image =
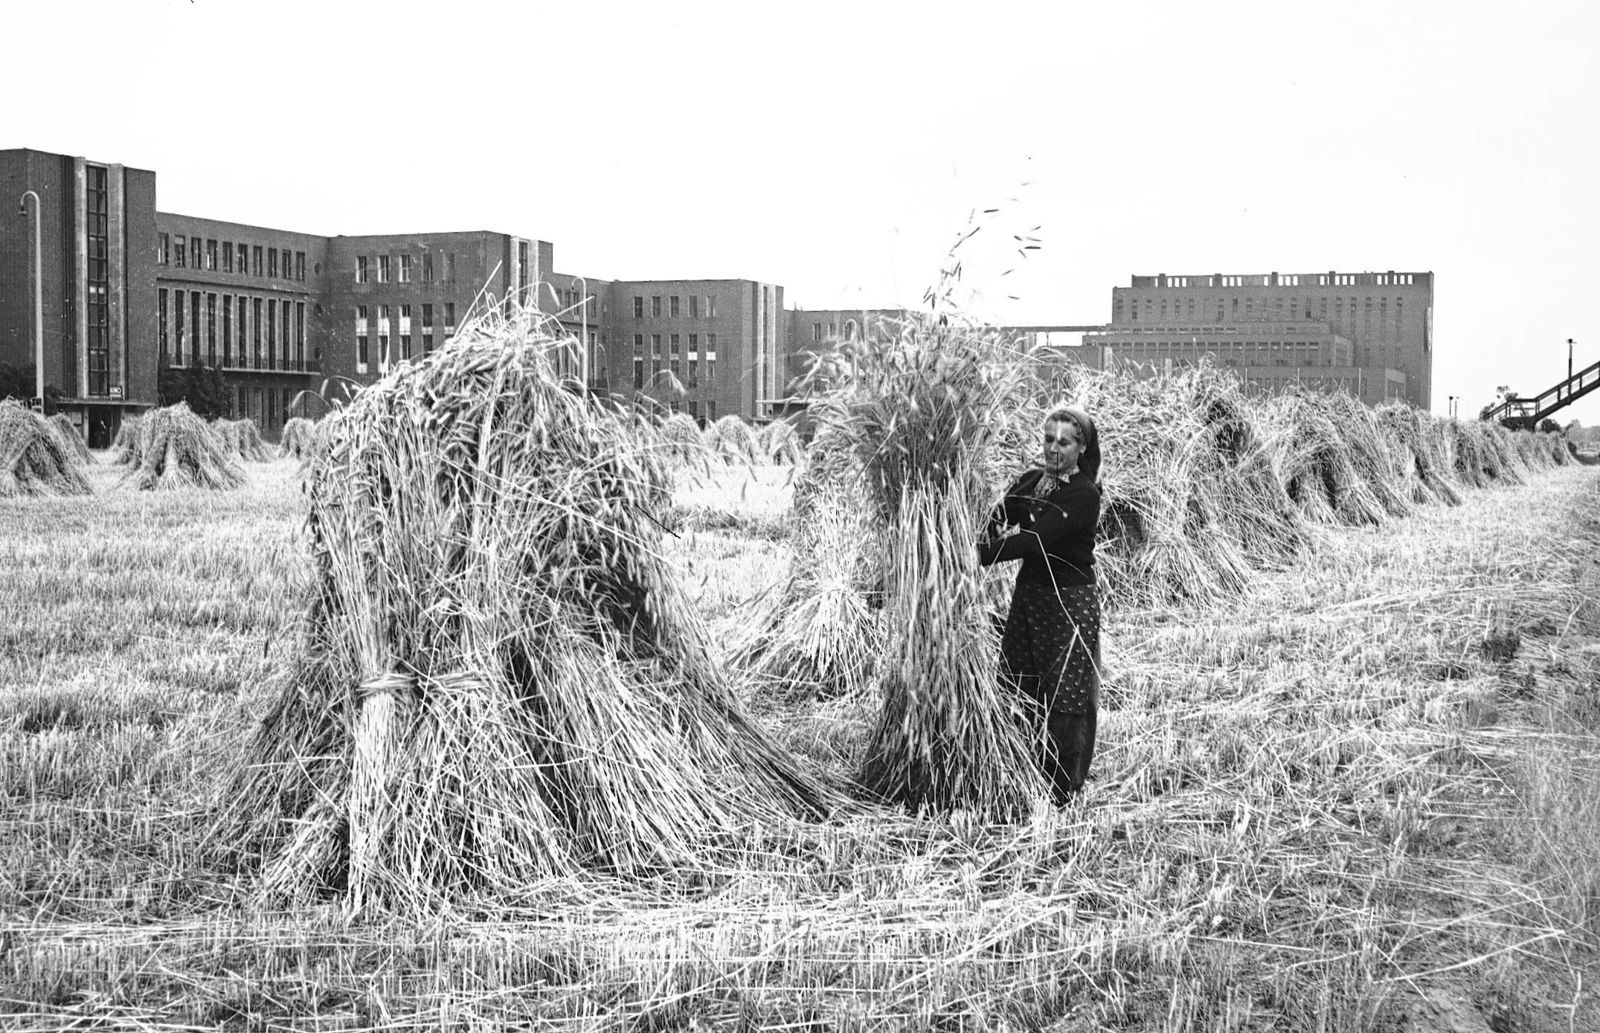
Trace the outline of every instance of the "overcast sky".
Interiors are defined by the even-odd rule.
[[[5,109],[0,147],[31,147],[157,170],[160,210],[322,234],[491,229],[553,241],[558,271],[608,278],[744,277],[784,285],[789,307],[915,306],[972,209],[1000,208],[962,253],[979,314],[1015,324],[1108,322],[1112,289],[1134,274],[1409,271],[1436,273],[1434,411],[1459,394],[1463,415],[1492,400],[1497,384],[1533,395],[1564,377],[1570,336],[1581,367],[1600,358],[1596,137],[1598,6],[1580,3],[1261,3],[833,4],[353,3],[83,0],[7,11],[5,35],[36,41],[7,51]],[[1600,392],[1561,415],[1600,424]],[[1010,236],[1037,227],[1041,249],[1020,260]]]

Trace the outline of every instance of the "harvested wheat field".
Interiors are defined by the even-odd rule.
[[[1107,498],[1122,507],[1102,532],[1109,584],[1151,583],[1109,599],[1100,743],[1085,798],[1059,810],[1033,799],[1026,772],[949,769],[930,800],[904,782],[941,742],[1004,759],[995,711],[964,725],[915,693],[948,677],[975,707],[989,707],[977,657],[955,674],[929,669],[995,593],[973,583],[942,613],[916,613],[915,571],[966,577],[954,551],[976,478],[1005,468],[1010,431],[979,438],[937,411],[921,418],[946,436],[939,481],[872,458],[904,428],[880,392],[840,398],[841,425],[794,466],[661,463],[623,419],[560,394],[532,354],[464,337],[329,420],[308,471],[293,457],[248,465],[241,490],[110,491],[125,469],[88,466],[94,495],[0,497],[0,1027],[8,1029],[552,1029],[1578,1031],[1600,1029],[1600,602],[1600,473],[1488,429],[1380,413],[1341,462],[1325,411],[1306,428],[1273,425],[1276,411],[1191,378],[1134,392],[1087,378],[1040,393],[1101,407]],[[992,341],[932,339],[911,327],[896,346],[982,405]],[[1184,487],[1165,462],[1226,481],[1232,492]],[[586,558],[608,548],[632,575],[608,583]],[[1379,467],[1396,477],[1387,496],[1356,484]],[[823,638],[840,613],[855,621],[840,638]],[[884,727],[886,705],[912,724]]]

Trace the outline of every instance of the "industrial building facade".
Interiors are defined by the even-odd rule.
[[[123,415],[156,406],[161,368],[204,366],[221,372],[233,416],[250,415],[270,432],[280,427],[304,392],[341,394],[336,385],[361,386],[442,346],[473,314],[487,307],[531,308],[558,322],[579,343],[554,355],[558,370],[598,391],[711,420],[730,413],[756,419],[771,415],[787,391],[790,324],[781,286],[742,279],[612,280],[558,272],[551,242],[493,231],[326,236],[157,211],[155,172],[31,150],[0,150],[0,190],[39,209],[38,242],[29,218],[0,220],[0,362],[19,369],[34,365],[34,295],[40,294],[45,382],[60,408],[79,424],[96,448],[109,444]],[[42,267],[37,285],[31,272],[36,256]]]
[[[745,279],[613,280],[558,272],[549,241],[491,231],[325,236],[157,211],[155,172],[30,149],[0,151],[0,198],[19,198],[24,216],[0,219],[0,362],[19,369],[35,365],[35,326],[42,326],[43,375],[49,391],[96,448],[109,444],[123,415],[157,405],[161,369],[201,366],[220,371],[232,415],[253,417],[270,433],[311,396],[372,383],[398,364],[426,357],[483,307],[530,308],[559,323],[574,343],[554,356],[558,369],[594,391],[711,421],[729,413],[759,420],[803,406],[789,390],[817,353],[907,315],[904,310],[785,310],[782,286]],[[1151,369],[1210,361],[1233,369],[1253,388],[1272,391],[1291,383],[1348,389],[1368,403],[1401,397],[1425,409],[1431,402],[1432,273],[1323,273],[1132,277],[1131,286],[1113,288],[1112,322],[1086,329],[1079,355]]]
[[[1154,368],[1196,364],[1204,357],[1220,367],[1232,368],[1250,388],[1274,393],[1293,383],[1319,388],[1342,387],[1369,404],[1400,398],[1424,410],[1431,405],[1433,281],[1432,272],[1381,272],[1229,274],[1132,276],[1130,286],[1113,288],[1111,324],[1083,335],[1083,344],[1098,352],[1104,361]]]

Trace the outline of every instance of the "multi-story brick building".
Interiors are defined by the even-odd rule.
[[[160,366],[205,366],[221,372],[228,386],[233,414],[251,416],[269,428],[280,425],[298,393],[319,388],[319,306],[326,284],[326,237],[158,212],[154,272],[157,322],[154,349]]]
[[[1344,386],[1369,404],[1400,397],[1424,409],[1431,405],[1433,276],[1430,272],[1390,272],[1169,276],[1133,276],[1129,287],[1113,288],[1112,323],[1083,337],[1085,347],[1109,350],[1118,357],[1156,364],[1193,363],[1208,355],[1219,366],[1235,367],[1249,385],[1272,391],[1290,382]]]
[[[0,151],[0,183],[14,196],[39,198],[46,383],[98,446],[108,443],[124,413],[157,405],[160,368],[200,364],[222,373],[233,414],[254,416],[269,431],[281,425],[296,399],[329,383],[370,384],[398,363],[422,358],[445,342],[481,306],[530,306],[550,317],[583,345],[558,351],[557,368],[590,388],[687,411],[706,421],[731,412],[755,419],[770,414],[786,388],[789,345],[781,287],[745,279],[614,281],[555,271],[552,243],[495,231],[326,236],[156,211],[156,173],[29,150]],[[26,220],[0,220],[0,362],[23,368],[33,364],[31,268],[36,249]]]
[[[607,334],[610,344],[603,363],[613,393],[638,392],[667,408],[684,411],[707,423],[729,413],[755,418],[770,415],[773,400],[783,397],[786,341],[782,332],[783,287],[746,280],[652,280],[609,283]]]
[[[25,149],[0,151],[0,202],[19,201],[22,217],[9,210],[0,221],[0,362],[19,368],[34,366],[41,349],[44,381],[94,444],[108,445],[124,410],[154,403],[158,361],[153,349],[157,319],[153,264],[157,241],[154,172]],[[35,341],[35,327],[42,331],[42,341]]]

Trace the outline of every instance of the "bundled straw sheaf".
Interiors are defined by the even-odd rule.
[[[315,582],[300,657],[239,768],[228,834],[267,853],[262,890],[270,898],[301,899],[328,885],[344,888],[348,904],[406,911],[454,901],[523,895],[540,880],[598,873],[627,878],[690,876],[719,867],[722,845],[741,829],[824,812],[834,801],[746,715],[711,656],[706,629],[658,548],[671,474],[658,449],[641,443],[632,418],[560,383],[547,355],[557,341],[533,324],[484,317],[423,362],[404,365],[323,423],[324,444],[312,461],[310,526]]]
[[[681,463],[704,463],[708,455],[706,438],[695,419],[686,413],[676,412],[668,415],[659,425],[658,432],[665,453],[674,460]]]
[[[1487,423],[1457,424],[1394,402],[1373,411],[1346,394],[1297,391],[1281,396],[1247,398],[1232,375],[1205,364],[1146,377],[1130,369],[1054,371],[1054,380],[1036,378],[1027,399],[1009,410],[1007,448],[1015,467],[1036,460],[1039,425],[1050,407],[1062,399],[1081,406],[1095,417],[1101,429],[1103,510],[1097,552],[1100,580],[1111,608],[1225,597],[1247,583],[1256,568],[1281,566],[1327,525],[1368,525],[1407,514],[1415,504],[1460,502],[1460,487],[1519,482],[1524,471],[1562,461],[1530,434]]]
[[[139,449],[137,463],[118,482],[140,490],[170,490],[186,488],[229,490],[245,486],[248,478],[238,458],[215,432],[182,401],[174,405],[152,411],[142,418],[135,440]]]
[[[91,494],[90,484],[59,435],[45,417],[13,399],[0,400],[0,497],[27,495],[69,496]]]
[[[872,604],[881,598],[880,554],[877,540],[883,531],[872,517],[858,466],[838,435],[825,430],[814,438],[794,487],[791,542],[792,560],[781,594],[751,636],[741,645],[739,667],[780,695],[809,694],[825,698],[857,695],[867,688],[883,648],[884,627],[881,611]]]
[[[704,438],[706,447],[712,456],[728,464],[754,465],[764,460],[764,456],[754,430],[740,416],[729,414],[718,419],[707,428]]]
[[[994,497],[990,482],[997,464],[1005,409],[1021,387],[1025,366],[999,333],[930,316],[913,316],[888,333],[844,343],[820,361],[815,379],[833,385],[813,402],[820,437],[835,441],[859,473],[865,514],[877,526],[886,642],[876,671],[884,703],[867,748],[860,781],[873,794],[917,808],[970,808],[990,816],[1019,815],[1043,790],[1020,700],[999,686],[997,636],[988,611],[975,543]]]
[[[273,455],[263,442],[259,428],[253,419],[244,418],[236,420],[218,420],[212,426],[213,432],[217,434],[229,451],[244,461],[257,462],[268,462]]]
[[[1435,502],[1453,506],[1463,501],[1453,471],[1444,454],[1442,446],[1442,429],[1436,429],[1434,418],[1403,402],[1389,402],[1378,407],[1375,412],[1380,430],[1386,441],[1391,459],[1391,469],[1398,483],[1413,502],[1419,504]]]
[[[764,426],[759,435],[759,450],[768,462],[779,465],[795,466],[803,462],[805,450],[794,424],[787,420],[777,419]]]
[[[129,415],[123,417],[112,445],[115,464],[121,466],[138,466],[142,460],[147,432],[146,417],[141,415]]]
[[[76,426],[64,413],[59,412],[48,418],[50,425],[60,439],[67,453],[74,463],[81,465],[93,463],[92,456],[86,442]]]
[[[280,457],[290,457],[303,461],[309,460],[317,449],[320,436],[320,424],[304,417],[293,417],[286,421],[280,438],[279,453]]]
[[[1387,511],[1373,488],[1373,479],[1388,479],[1386,460],[1379,468],[1368,459],[1365,469],[1356,465],[1357,450],[1350,442],[1352,429],[1337,417],[1327,395],[1305,390],[1293,390],[1264,402],[1268,425],[1274,429],[1273,441],[1280,478],[1288,494],[1308,521],[1325,524],[1369,525],[1382,523]]]

